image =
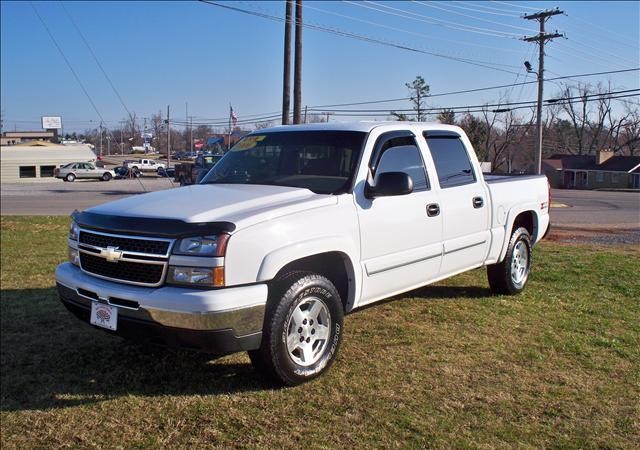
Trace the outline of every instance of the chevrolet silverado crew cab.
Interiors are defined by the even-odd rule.
[[[199,349],[218,354],[247,351],[256,370],[287,385],[299,384],[324,373],[335,359],[344,334],[343,316],[356,308],[486,265],[490,288],[501,295],[522,292],[530,275],[533,245],[542,239],[549,226],[549,190],[545,176],[484,177],[469,140],[459,127],[435,124],[397,122],[389,123],[321,124],[276,127],[255,132],[241,140],[213,167],[200,184],[129,197],[73,214],[68,239],[68,260],[56,269],[57,290],[64,305],[83,321],[122,336]]]

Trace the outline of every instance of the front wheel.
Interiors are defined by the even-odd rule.
[[[300,384],[317,377],[327,371],[336,357],[343,333],[343,308],[339,293],[333,284],[323,276],[311,273],[298,272],[285,277],[274,285],[266,313],[261,346],[258,350],[249,351],[249,356],[256,370],[283,384],[291,386]]]
[[[487,266],[487,271],[488,279],[491,290],[495,293],[511,295],[517,294],[523,290],[528,280],[530,272],[532,260],[532,250],[530,234],[526,228],[520,227],[513,231],[505,257],[503,261],[499,263]]]

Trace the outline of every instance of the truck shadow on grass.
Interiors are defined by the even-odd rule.
[[[54,288],[44,289],[3,290],[0,305],[1,389],[0,410],[6,411],[61,408],[97,402],[130,395],[154,396],[169,395],[212,395],[275,389],[274,385],[260,377],[253,369],[245,355],[239,355],[215,360],[214,356],[189,351],[128,342],[118,337],[109,335],[77,320],[60,303]]]

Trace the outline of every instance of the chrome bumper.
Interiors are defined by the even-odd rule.
[[[148,288],[122,284],[96,278],[86,274],[70,263],[63,263],[56,269],[56,281],[61,299],[74,303],[77,307],[90,309],[92,301],[102,302],[118,307],[119,318],[146,322],[166,327],[197,331],[230,330],[238,337],[257,333],[262,331],[267,295],[267,285],[261,284],[241,287],[210,290],[202,290],[168,286],[157,288]]]

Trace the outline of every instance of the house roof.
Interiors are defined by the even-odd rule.
[[[579,170],[602,171],[610,171],[631,173],[640,166],[640,156],[613,156],[601,164],[596,164],[596,156],[592,155],[573,155],[555,154],[542,161],[557,170]]]
[[[602,164],[595,170],[618,171],[622,171],[630,173],[640,165],[640,156],[613,156]]]

